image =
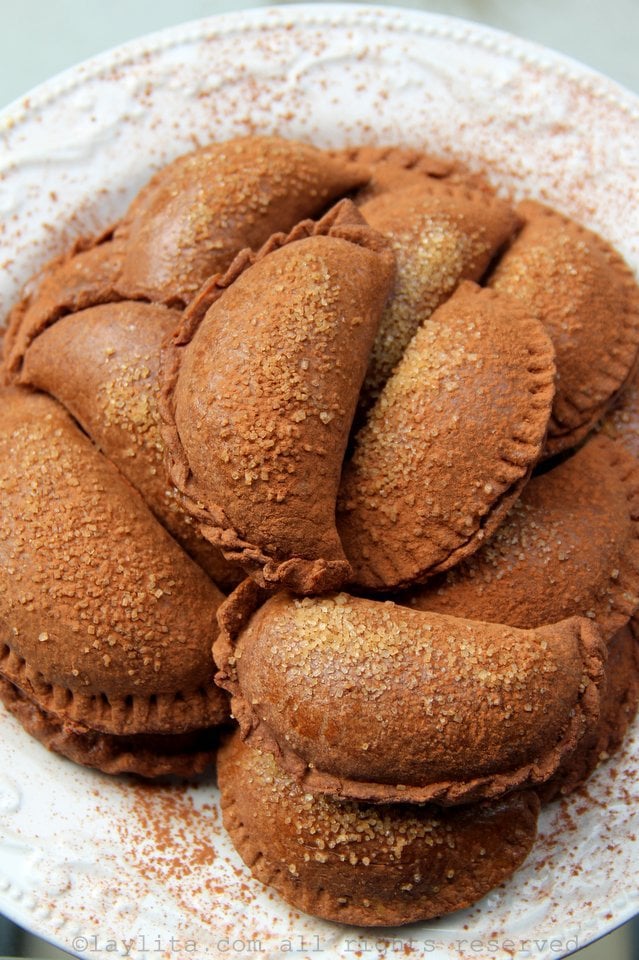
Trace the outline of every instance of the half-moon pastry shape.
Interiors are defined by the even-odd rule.
[[[228,716],[226,697],[214,684],[210,647],[216,634],[215,613],[223,595],[157,522],[137,493],[73,422],[60,405],[50,397],[14,387],[2,395],[3,416],[0,431],[0,483],[3,493],[3,509],[0,519],[0,619],[4,626],[0,674],[55,722],[80,734],[92,731],[124,736],[143,734],[184,734],[221,724]]]
[[[440,916],[470,905],[510,876],[525,859],[535,839],[539,803],[532,791],[515,793],[496,801],[452,809],[440,809],[427,805],[392,804],[372,805],[307,794],[275,761],[272,755],[251,749],[236,732],[220,750],[217,768],[224,824],[240,855],[257,879],[271,886],[298,910],[336,922],[370,926],[394,926]]]
[[[195,301],[165,358],[162,412],[169,474],[207,538],[264,584],[282,584],[301,592],[319,592],[343,583],[351,572],[335,527],[335,505],[344,452],[378,320],[393,280],[394,262],[384,240],[366,224],[350,201],[342,201],[317,224],[306,220],[287,237],[277,235],[256,255],[244,251],[225,276],[215,276]]]
[[[452,292],[462,279],[479,280],[497,252],[510,238],[521,222],[508,204],[485,190],[422,177],[421,182],[403,189],[381,194],[360,207],[362,213],[371,226],[388,238],[396,258],[397,270],[393,293],[383,313],[363,388],[363,396],[366,406],[374,401],[396,366],[417,329]]]
[[[464,562],[398,601],[420,610],[429,610],[470,619],[502,623],[529,629],[577,615],[594,618],[607,638],[624,626],[639,606],[639,464],[610,439],[598,435],[562,464],[531,479],[490,541]]]
[[[368,589],[387,590],[421,582],[470,555],[490,536],[519,495],[541,453],[554,391],[553,349],[540,321],[530,317],[520,303],[466,281],[418,330],[355,439],[353,456],[345,467],[339,493],[337,523],[343,546],[354,572],[353,583]]]
[[[619,630],[609,643],[604,679],[601,691],[601,709],[599,721],[590,733],[583,737],[572,754],[561,763],[555,775],[536,789],[543,803],[560,796],[565,796],[585,782],[600,763],[610,758],[619,748],[629,725],[634,718],[639,700],[639,643],[636,636],[637,626],[631,621],[630,625]]]
[[[141,494],[152,512],[183,547],[222,588],[231,588],[243,578],[237,567],[226,561],[219,549],[213,546],[200,534],[194,521],[182,508],[166,473],[158,407],[158,371],[162,343],[179,324],[180,314],[161,305],[130,301],[122,301],[98,306],[65,316],[40,334],[27,349],[18,382],[43,390],[61,402],[102,452],[110,459]]]
[[[532,201],[526,201],[517,208],[526,224],[520,234],[499,261],[489,282],[494,289],[517,298],[542,320],[555,348],[558,378],[556,395],[548,433],[546,455],[553,455],[578,443],[596,425],[618,392],[631,377],[636,367],[639,344],[639,288],[630,269],[616,251],[599,236],[552,210]]]
[[[363,800],[455,804],[499,796],[513,789],[546,781],[596,721],[605,645],[597,628],[586,618],[574,618],[532,631],[411,610],[393,603],[354,598],[343,593],[299,600],[284,592],[271,597],[259,607],[259,588],[245,581],[218,611],[221,632],[214,646],[214,658],[220,669],[215,680],[231,693],[231,709],[245,738],[272,752],[307,790]]]
[[[212,274],[226,270],[237,253],[246,247],[257,249],[276,231],[288,231],[302,219],[321,213],[336,198],[365,183],[369,176],[367,168],[338,159],[310,145],[277,137],[249,136],[207,146],[181,157],[158,172],[135,199],[115,232],[116,241],[126,239],[126,255],[117,288],[122,296],[185,305]]]

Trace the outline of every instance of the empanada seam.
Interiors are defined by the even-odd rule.
[[[68,687],[48,681],[43,674],[30,668],[26,660],[5,642],[0,649],[0,667],[2,675],[45,711],[61,719],[65,716],[76,723],[84,724],[87,728],[108,734],[118,735],[157,732],[186,732],[223,722],[228,716],[228,708],[224,697],[214,685],[209,688],[201,687],[185,696],[180,692],[143,696],[133,693],[123,697],[114,697],[104,692],[83,694]],[[191,701],[196,697],[198,701],[195,710]],[[150,717],[156,722],[151,724]]]
[[[34,730],[32,735],[48,749],[76,762],[95,767],[111,775],[130,773],[145,777],[153,777],[170,775],[187,777],[201,773],[213,763],[217,749],[217,743],[212,740],[211,749],[171,754],[154,753],[148,746],[138,750],[121,748],[117,741],[121,735],[89,728],[85,731],[66,729],[64,720],[49,712],[29,696],[17,685],[0,673],[0,700],[11,714],[28,729],[30,723],[22,720],[20,706],[26,706],[37,712],[38,719],[49,727],[49,731]],[[170,732],[164,736],[171,738]]]
[[[322,587],[321,568],[333,583],[345,581],[351,573],[350,566],[345,557],[279,557],[244,539],[234,527],[220,504],[205,507],[200,498],[176,424],[173,398],[181,363],[181,349],[189,344],[208,310],[239,275],[274,251],[300,240],[316,236],[337,236],[368,249],[388,251],[388,243],[364,224],[343,224],[339,222],[340,213],[350,205],[350,201],[342,199],[320,221],[303,220],[287,233],[275,233],[257,252],[242,250],[224,274],[216,274],[205,283],[185,312],[180,326],[162,351],[159,378],[160,386],[158,402],[168,475],[179,494],[185,509],[201,521],[200,529],[210,542],[221,547],[226,558],[240,562],[250,561],[256,566],[251,572],[265,582],[277,583],[277,569],[288,563],[294,572],[293,579],[304,584],[306,593]],[[269,565],[274,565],[274,571],[268,571]]]

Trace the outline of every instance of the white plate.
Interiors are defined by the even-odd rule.
[[[490,166],[502,191],[544,199],[602,232],[639,268],[639,101],[609,81],[556,54],[492,30],[453,19],[395,9],[315,5],[244,12],[188,24],[124,46],[65,73],[8,108],[0,118],[4,150],[0,164],[0,308],[3,314],[32,270],[79,233],[92,232],[118,216],[151,171],[195,144],[248,132],[274,132],[327,145],[367,142],[422,144],[433,152],[457,156],[479,170]],[[504,886],[470,909],[434,923],[383,932],[342,927],[301,916],[252,879],[223,833],[213,785],[176,790],[140,786],[88,771],[47,753],[4,712],[0,713],[0,909],[22,925],[91,960],[118,954],[139,958],[242,957],[374,958],[385,956],[556,958],[612,929],[638,912],[637,876],[639,817],[637,728],[622,752],[590,781],[587,792],[543,812],[538,842],[524,867]]]

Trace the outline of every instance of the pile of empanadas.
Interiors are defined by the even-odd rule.
[[[331,152],[275,137],[248,137],[199,149],[156,173],[119,222],[43,267],[11,314],[5,338],[0,453],[0,622],[0,695],[8,709],[51,750],[109,773],[193,775],[216,759],[225,825],[251,871],[300,909],[347,924],[396,925],[464,908],[507,879],[532,849],[540,804],[576,788],[620,745],[639,698],[639,657],[634,618],[639,607],[639,434],[635,377],[639,350],[639,290],[630,269],[603,239],[532,200],[513,208],[482,179],[415,150],[365,147]]]

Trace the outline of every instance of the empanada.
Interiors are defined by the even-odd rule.
[[[553,349],[540,321],[530,317],[520,303],[467,282],[420,327],[355,439],[353,456],[345,468],[339,493],[337,523],[344,550],[354,570],[353,583],[368,589],[387,590],[421,582],[472,554],[495,529],[520,493],[540,455],[554,393]]]
[[[134,771],[145,775],[201,769],[215,754],[214,728],[228,719],[227,696],[213,684],[211,644],[216,634],[215,612],[223,596],[156,521],[137,493],[82,433],[59,404],[47,396],[15,388],[3,393],[0,433],[0,484],[4,502],[0,520],[0,622],[3,628],[0,663],[6,705],[49,745],[81,762],[95,763],[108,772]],[[155,765],[149,750],[149,735],[161,738]],[[206,730],[209,748],[202,750],[203,737],[191,736]],[[136,758],[135,743],[141,737],[141,756]]]
[[[202,283],[215,273],[226,270],[237,253],[247,247],[257,250],[275,231],[287,231],[304,218],[322,213],[334,199],[365,183],[370,175],[366,167],[337,159],[310,145],[273,136],[248,136],[206,146],[181,157],[158,172],[135,199],[115,232],[115,242],[126,239],[126,255],[117,288],[124,298],[144,298],[173,305],[189,303]]]
[[[353,198],[358,206],[383,193],[402,189],[432,179],[456,179],[464,174],[453,162],[413,148],[397,146],[374,147],[370,146],[357,146],[330,151],[333,156],[340,160],[345,160],[367,168],[370,180],[363,186],[359,188]]]
[[[460,803],[499,796],[513,789],[546,781],[597,721],[605,645],[599,631],[587,618],[574,618],[532,631],[411,610],[393,603],[354,598],[344,593],[296,599],[284,591],[265,600],[258,587],[246,580],[218,611],[221,630],[213,652],[220,670],[215,680],[232,694],[231,708],[245,739],[274,753],[305,789],[364,800]]]
[[[528,629],[576,615],[593,617],[607,638],[626,624],[639,605],[639,463],[603,435],[590,440],[577,454],[554,468],[532,479],[488,543],[467,560],[398,601],[420,610],[430,610],[471,619],[504,623]]]
[[[513,793],[497,801],[452,809],[439,809],[433,806],[400,804],[370,805],[308,794],[267,754],[249,748],[236,733],[219,751],[218,774],[224,823],[239,853],[256,878],[276,889],[293,906],[310,914],[341,923],[374,926],[394,926],[443,915],[472,904],[509,877],[523,861],[534,843],[539,802],[532,791]]]
[[[345,448],[377,324],[393,280],[394,260],[384,240],[365,223],[350,201],[343,201],[318,223],[304,222],[287,237],[277,236],[257,255],[242,254],[225,276],[214,277],[188,312],[164,366],[164,433],[170,476],[206,535],[230,559],[238,561],[262,583],[283,584],[303,593],[339,586],[351,573],[335,528],[335,503]]]
[[[365,203],[360,208],[367,222],[390,240],[397,263],[397,274],[393,292],[383,314],[363,388],[364,406],[374,401],[396,366],[417,329],[454,290],[462,279],[479,280],[498,250],[509,240],[520,222],[508,204],[485,191],[422,176],[421,182],[400,190],[384,193]]]
[[[123,250],[122,245],[111,242],[107,238],[106,242],[91,243],[85,248],[83,244],[75,244],[69,252],[51,261],[30,284],[23,298],[11,312],[3,351],[5,376],[12,380],[19,374],[26,351],[32,341],[45,329],[61,317],[92,306],[120,299],[115,290],[115,284],[121,270]]]
[[[558,378],[556,394],[545,453],[553,455],[578,443],[594,427],[636,368],[639,343],[639,289],[631,271],[617,252],[599,236],[552,210],[532,201],[519,205],[518,211],[525,221],[523,230],[500,260],[489,282],[494,289],[519,299],[542,320],[555,348]]]
[[[226,561],[218,548],[214,547],[198,532],[196,524],[177,501],[176,492],[166,474],[158,411],[158,370],[162,343],[179,324],[180,315],[162,305],[124,301],[90,308],[64,317],[42,332],[28,347],[18,381],[45,391],[60,401],[78,422],[100,450],[110,459],[141,494],[156,517],[222,588],[231,588],[242,579],[238,568]]]

